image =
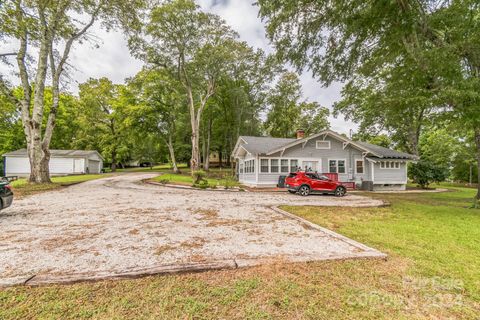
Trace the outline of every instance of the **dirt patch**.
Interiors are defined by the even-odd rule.
[[[92,181],[55,191],[38,194],[15,201],[13,206],[0,213],[1,239],[2,253],[0,257],[0,286],[22,283],[33,274],[62,274],[71,281],[71,275],[86,274],[96,279],[134,273],[138,270],[176,270],[175,265],[188,262],[215,266],[217,261],[231,265],[236,258],[239,267],[255,265],[273,258],[282,257],[292,262],[382,256],[378,251],[330,234],[320,229],[305,227],[303,222],[276,212],[269,207],[281,204],[289,205],[336,206],[348,207],[381,205],[382,201],[355,195],[349,195],[343,198],[315,196],[301,197],[285,193],[267,193],[184,190],[137,183],[143,179],[152,178],[152,174],[135,173],[116,176]]]

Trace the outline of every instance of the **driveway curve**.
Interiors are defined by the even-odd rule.
[[[14,202],[12,207],[0,212],[0,285],[59,283],[169,272],[255,265],[278,259],[289,261],[307,261],[350,258],[385,257],[382,253],[339,235],[271,207],[279,205],[346,206],[374,206],[383,205],[381,201],[357,195],[349,195],[343,198],[328,196],[299,197],[291,194],[242,192],[184,190],[144,184],[141,180],[151,178],[154,174],[130,173],[87,182],[59,190],[35,195]]]

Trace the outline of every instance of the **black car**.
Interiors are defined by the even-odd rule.
[[[9,180],[0,180],[0,210],[4,209],[10,206],[13,200],[13,193],[9,184]]]

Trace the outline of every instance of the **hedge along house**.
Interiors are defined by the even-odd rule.
[[[338,175],[338,180],[342,182],[354,182],[356,186],[369,190],[405,190],[407,181],[407,162],[416,160],[416,156],[367,143],[349,139],[331,130],[326,130],[308,137],[303,137],[303,131],[299,130],[296,139],[244,136],[239,137],[231,157],[236,160],[236,170],[239,182],[252,187],[273,187],[277,185],[280,176],[300,170],[322,173],[332,173]]]
[[[103,157],[96,151],[72,150],[50,150],[51,156],[49,164],[50,176],[58,176],[74,174],[101,173],[103,168]],[[3,155],[4,161],[5,175],[10,176],[18,176],[25,177],[30,174],[30,164],[26,149],[21,149]]]

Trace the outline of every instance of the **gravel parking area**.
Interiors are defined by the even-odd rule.
[[[351,240],[271,208],[278,205],[357,206],[379,206],[383,202],[356,195],[349,195],[343,198],[328,196],[301,197],[292,194],[241,192],[184,190],[144,184],[140,180],[151,178],[153,174],[131,173],[87,182],[56,191],[34,195],[14,202],[12,207],[0,212],[0,285],[37,284],[89,280],[176,271],[228,267],[240,267],[258,264],[274,259],[289,261],[306,261],[363,257],[384,257],[382,253]]]

